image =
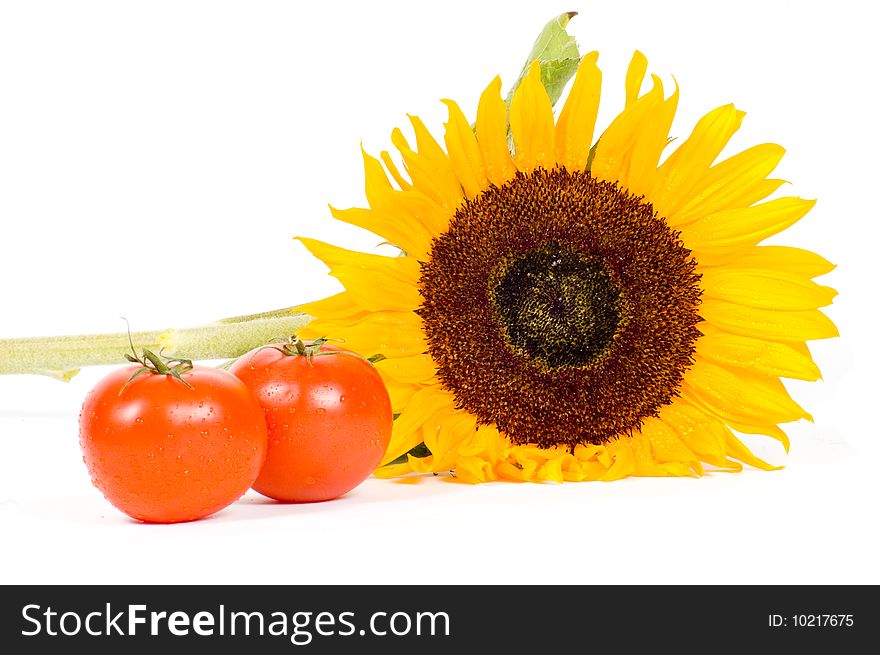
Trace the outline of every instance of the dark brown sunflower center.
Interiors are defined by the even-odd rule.
[[[541,250],[533,251],[514,261],[507,267],[493,291],[492,296],[511,344],[534,359],[541,360],[550,368],[590,364],[608,350],[620,319],[619,309],[620,293],[602,262],[554,243]]]
[[[421,315],[430,353],[443,386],[454,394],[457,404],[486,424],[494,424],[515,443],[546,446],[596,444],[630,433],[674,398],[693,359],[700,294],[699,279],[691,253],[650,204],[611,183],[596,180],[588,173],[556,169],[517,175],[502,187],[491,187],[459,208],[445,233],[435,239],[420,280]]]

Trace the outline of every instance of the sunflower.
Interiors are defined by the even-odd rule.
[[[346,288],[342,293],[299,308],[314,317],[304,336],[335,338],[374,360],[387,385],[397,417],[380,478],[416,472],[451,472],[465,482],[613,480],[628,476],[701,476],[705,464],[717,469],[774,468],[751,453],[735,433],[766,435],[790,445],[779,424],[811,417],[788,394],[779,377],[813,381],[821,376],[804,342],[838,335],[834,324],[818,309],[831,303],[836,291],[811,281],[834,267],[815,253],[790,247],[757,245],[801,219],[815,203],[795,196],[766,200],[783,182],[767,178],[784,153],[780,145],[762,144],[715,163],[745,114],[728,104],[703,116],[687,139],[661,162],[678,100],[678,89],[668,96],[656,75],[651,90],[640,93],[648,62],[637,51],[626,75],[626,106],[593,144],[602,76],[595,51],[582,58],[565,104],[556,119],[536,61],[506,107],[497,76],[481,95],[473,125],[455,102],[446,99],[445,150],[417,117],[411,117],[415,149],[398,129],[390,136],[402,159],[405,176],[387,151],[378,159],[364,153],[367,208],[330,209],[335,218],[372,231],[402,250],[399,257],[354,252],[306,238],[302,242]]]

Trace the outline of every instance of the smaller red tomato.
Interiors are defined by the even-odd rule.
[[[274,499],[290,502],[312,502],[333,499],[349,491],[364,481],[379,464],[389,444],[392,425],[392,412],[389,396],[381,377],[371,363],[357,355],[320,342],[308,346],[299,342],[277,347],[261,347],[241,356],[230,369],[253,391],[265,414],[269,437],[266,461],[253,487],[258,492]]]
[[[132,379],[133,374],[145,368],[137,365],[114,370],[99,381],[85,399],[80,416],[80,441],[84,460],[94,484],[114,506],[135,519],[147,522],[168,523],[195,520],[216,512],[238,499],[256,479],[266,454],[267,432],[261,409],[247,387],[235,376],[223,370],[197,365],[174,376],[147,370]]]

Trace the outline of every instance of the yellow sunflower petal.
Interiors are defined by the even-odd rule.
[[[660,418],[654,417],[644,420],[641,433],[649,442],[653,458],[659,463],[670,463],[675,462],[684,464],[696,473],[702,473],[698,458],[692,450],[681,440],[676,432]]]
[[[676,430],[687,445],[700,455],[702,460],[714,465],[727,468],[740,468],[729,460],[727,456],[733,456],[739,460],[761,468],[774,468],[754,457],[742,443],[734,437],[728,425],[700,406],[691,404],[680,398],[674,403],[661,410],[665,422]],[[752,434],[762,434],[780,440],[788,452],[788,439],[784,432],[774,424],[765,423],[760,426],[750,426],[735,421],[733,427],[741,432]],[[729,446],[732,442],[735,450],[731,452]],[[744,453],[752,459],[743,459]]]
[[[634,470],[633,474],[639,476],[663,476],[663,472],[653,454],[650,441],[645,434],[635,433],[629,439],[631,449],[633,454]]]
[[[650,189],[659,158],[668,141],[668,133],[676,109],[678,96],[677,90],[668,100],[664,100],[664,92],[661,80],[654,75],[654,85],[651,91],[635,101],[622,112],[603,133],[598,142],[591,167],[592,174],[599,179],[617,183],[637,194],[642,194]]]
[[[329,206],[331,213],[337,220],[357,226],[370,231],[382,237],[408,254],[419,259],[427,258],[430,245],[430,240],[425,232],[424,227],[415,220],[401,213],[393,214],[372,209],[360,208],[339,209]]]
[[[380,154],[381,159],[387,169],[398,184],[401,190],[405,190],[411,188],[411,182],[409,181],[402,175],[393,159],[388,151],[382,151]]]
[[[760,309],[709,298],[704,298],[701,303],[699,312],[702,317],[711,324],[729,332],[773,341],[794,342],[829,338],[839,336],[838,330],[830,319],[817,309],[801,311],[776,311]]]
[[[810,357],[804,355],[789,345],[783,343],[730,334],[705,335],[697,341],[696,350],[700,356],[715,363],[730,367],[743,368],[769,375],[812,381],[820,379],[820,371]]]
[[[563,476],[565,480],[575,481],[598,480],[605,474],[614,461],[604,445],[586,445],[580,444],[575,447],[572,458],[567,460],[563,468]]]
[[[468,198],[473,198],[486,188],[487,184],[486,173],[476,136],[473,130],[458,105],[453,100],[442,100],[448,109],[449,117],[446,124],[445,141],[453,169],[461,183]]]
[[[705,116],[698,122],[691,134],[667,159],[658,170],[648,196],[660,214],[664,216],[671,226],[677,225],[676,211],[691,198],[690,191],[707,172],[712,164],[741,124],[745,113],[735,109],[733,105],[727,105],[718,108]]]
[[[435,238],[441,234],[447,229],[451,216],[450,212],[443,208],[423,193],[413,188],[405,191],[393,192],[388,199],[388,204],[382,208],[405,217],[411,216],[420,222],[424,227],[426,235],[429,239]]]
[[[648,62],[644,54],[637,50],[634,53],[628,68],[625,81],[626,94],[625,107],[629,107],[635,102],[639,95],[647,69]]]
[[[476,123],[476,133],[488,180],[499,187],[514,177],[516,170],[511,157],[507,139],[508,122],[507,115],[507,105],[501,97],[501,78],[496,76],[485,90],[480,98]]]
[[[443,205],[450,209],[456,209],[462,199],[462,187],[448,156],[418,116],[409,116],[416,138],[419,157],[423,159],[430,164],[430,170],[433,180],[442,185],[442,190],[447,203]]]
[[[402,221],[412,225],[414,230],[421,227],[425,234],[426,241],[439,236],[448,226],[450,215],[449,211],[422,192],[412,187],[398,191],[393,188],[385,175],[384,169],[371,157],[365,153],[365,170],[368,166],[373,172],[367,175],[372,179],[372,183],[367,184],[367,198],[371,209],[388,217],[395,217]]]
[[[702,272],[701,284],[705,295],[734,303],[753,307],[780,311],[813,309],[830,305],[837,293],[833,288],[820,285],[798,274],[763,270],[725,267],[716,269],[709,269]]]
[[[498,478],[502,480],[514,482],[524,482],[529,481],[529,474],[511,462],[507,461],[503,461],[496,464],[495,472]]]
[[[424,354],[384,359],[375,363],[376,368],[385,375],[396,379],[402,382],[425,383],[435,380],[436,376],[436,368],[431,356]]]
[[[560,447],[556,448],[542,448],[535,446],[516,446],[510,451],[514,458],[522,479],[526,481],[543,482],[560,482],[564,481],[563,467],[568,465],[573,457],[567,448]]]
[[[798,248],[785,246],[757,246],[749,248],[738,249],[728,256],[722,259],[713,261],[712,265],[728,266],[732,263],[739,267],[782,271],[799,275],[809,278],[815,278],[826,274],[834,270],[835,265],[816,253]]]
[[[298,237],[311,253],[323,261],[330,269],[330,274],[337,278],[346,288],[354,301],[366,310],[373,311],[388,309],[415,309],[421,301],[416,284],[420,275],[418,261],[411,257],[389,257],[357,252],[344,249],[309,238]]]
[[[682,442],[703,461],[712,465],[726,468],[732,466],[727,457],[725,442],[728,431],[721,422],[701,409],[682,401],[678,401],[666,406],[660,412],[663,422],[677,433]]]
[[[778,466],[774,466],[757,457],[736,437],[728,429],[726,437],[726,447],[729,454],[739,460],[756,468],[767,471],[777,470],[783,467]]]
[[[401,154],[413,183],[413,186],[424,193],[446,209],[454,211],[461,202],[463,195],[460,183],[447,156],[419,118],[415,116],[409,116],[416,135],[418,152],[412,150],[401,131],[396,128],[392,132],[392,142]]]
[[[384,457],[383,464],[394,460],[421,443],[423,438],[422,428],[428,420],[442,410],[453,407],[454,400],[449,393],[437,387],[424,387],[416,392],[407,404],[406,408],[394,422],[389,446]]]
[[[675,218],[676,225],[682,225],[704,216],[737,207],[747,207],[764,198],[775,190],[782,184],[782,180],[767,180],[766,178],[775,168],[786,151],[776,144],[761,144],[739,153],[711,167],[701,178],[691,193],[691,197],[683,203]]]
[[[395,413],[401,413],[405,410],[415,394],[422,390],[427,385],[416,384],[405,382],[401,382],[386,375],[382,375],[385,386],[391,401],[392,411]]]
[[[347,292],[342,292],[323,299],[298,306],[297,310],[313,316],[332,319],[347,318],[354,320],[360,319],[366,315],[365,310],[355,302],[352,296]]]
[[[809,200],[793,197],[784,197],[749,207],[722,211],[680,227],[681,237],[689,248],[698,251],[722,251],[741,246],[751,246],[791,226],[803,217],[815,204],[815,200]]]
[[[604,481],[611,481],[624,478],[634,474],[636,470],[636,461],[630,441],[627,437],[622,437],[610,442],[607,446],[607,450],[613,462],[606,472],[599,478]]]
[[[408,461],[397,464],[381,466],[374,470],[373,475],[378,478],[383,479],[388,479],[403,476],[412,473],[413,471],[412,467]]]
[[[598,52],[591,52],[582,59],[570,92],[556,124],[555,142],[557,162],[571,171],[579,171],[585,169],[589,157],[599,104],[602,76],[597,64]]]
[[[728,423],[730,428],[744,434],[752,434],[766,436],[770,437],[780,442],[787,454],[790,448],[790,440],[786,433],[777,425],[762,423],[756,425],[751,423],[734,420],[729,420]]]
[[[497,479],[493,466],[490,462],[480,457],[466,456],[457,458],[455,469],[456,478],[463,482],[473,484],[481,483],[491,481]]]
[[[724,367],[698,358],[694,366],[686,373],[682,388],[687,391],[689,397],[722,419],[749,424],[764,423],[773,424],[803,419],[812,420],[811,416],[792,400],[782,383],[775,377],[754,375],[741,371],[735,373]]]
[[[367,153],[362,146],[361,150],[364,163],[365,183],[365,192],[367,199],[371,206],[378,204],[383,193],[394,191],[381,162]]]
[[[634,143],[629,172],[627,179],[628,187],[633,193],[640,195],[647,193],[653,183],[660,157],[669,142],[668,135],[676,112],[679,96],[678,86],[668,99],[662,100],[662,87],[659,82],[659,78],[655,78],[660,97],[654,110],[647,114],[640,129],[641,137]]]
[[[455,468],[458,447],[475,432],[476,418],[461,409],[450,412],[447,409],[436,419],[425,424],[423,433],[424,443],[433,456],[433,470],[438,472]]]
[[[407,358],[419,356],[425,352],[427,345],[419,317],[412,312],[400,311],[376,311],[362,317],[331,319],[317,318],[309,324],[310,330],[326,337],[341,341],[347,349],[357,352],[367,357],[380,354],[388,358]]]
[[[434,457],[430,455],[425,457],[415,457],[409,454],[407,457],[409,465],[415,473],[427,473],[435,471],[436,467]]]
[[[548,169],[553,167],[555,151],[555,136],[552,105],[541,79],[541,70],[539,62],[535,61],[531,65],[528,73],[517,89],[511,102],[509,116],[510,129],[515,147],[515,161],[517,169],[523,172],[529,172],[540,166]]]

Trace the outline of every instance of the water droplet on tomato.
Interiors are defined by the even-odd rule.
[[[319,414],[323,414],[326,413],[326,409],[322,407],[318,407],[315,411]]]

